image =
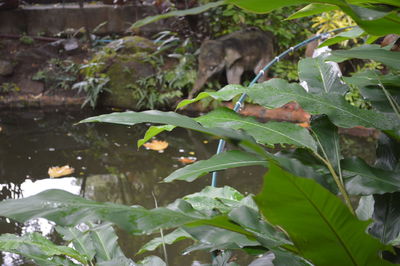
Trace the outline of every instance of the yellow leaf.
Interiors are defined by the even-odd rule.
[[[55,166],[56,167],[51,167],[48,169],[48,173],[51,178],[55,178],[71,174],[74,172],[74,168],[73,168],[68,165],[66,165],[61,167]]]
[[[165,150],[168,146],[169,145],[168,142],[164,141],[154,140],[151,141],[153,142],[149,142],[142,145],[148,149],[154,150],[156,151]]]
[[[194,157],[181,157],[176,159],[178,160],[178,161],[184,164],[189,164],[194,163],[197,159]]]

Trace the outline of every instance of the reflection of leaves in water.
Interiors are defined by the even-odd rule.
[[[66,165],[64,166],[58,167],[60,166],[51,167],[48,169],[48,173],[51,178],[55,178],[72,174],[72,172],[73,174],[75,169],[69,166],[70,165]]]
[[[168,146],[169,145],[168,142],[164,141],[154,140],[150,141],[152,142],[148,142],[142,145],[145,147],[152,150],[157,151],[165,150]]]

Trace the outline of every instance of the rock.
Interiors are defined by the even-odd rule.
[[[13,74],[14,73],[14,69],[15,65],[12,62],[4,60],[0,60],[0,75],[3,76],[9,76]]]
[[[92,58],[88,65],[94,67],[85,70],[86,77],[93,75],[99,76],[104,73],[110,79],[106,87],[109,91],[100,97],[100,104],[106,106],[135,109],[140,98],[137,82],[138,80],[155,74],[155,69],[148,61],[149,54],[155,51],[156,47],[153,42],[145,38],[137,36],[123,38],[112,42],[106,46]]]
[[[117,40],[110,43],[106,46],[106,49],[111,49],[118,52],[118,53],[127,54],[133,54],[139,52],[154,52],[157,48],[155,44],[151,41],[143,37],[137,36],[129,36]]]

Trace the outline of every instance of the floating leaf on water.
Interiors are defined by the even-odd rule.
[[[179,157],[177,160],[182,163],[185,164],[189,164],[193,163],[198,159],[195,157]]]
[[[64,165],[66,166],[58,167],[60,166],[51,167],[48,169],[48,173],[51,178],[55,178],[71,174],[74,172],[74,168],[73,168],[68,165]]]
[[[204,145],[205,144],[208,144],[210,142],[207,140],[203,140]]]
[[[191,155],[195,155],[195,152],[192,151],[188,153]]]
[[[156,151],[165,150],[168,146],[169,145],[168,142],[165,141],[153,140],[150,142],[148,142],[142,145],[148,149],[154,150]]]

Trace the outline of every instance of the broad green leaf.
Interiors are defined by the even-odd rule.
[[[319,144],[319,154],[328,161],[333,167],[338,175],[341,175],[341,170],[340,163],[341,157],[340,142],[339,137],[338,128],[332,124],[326,116],[316,116],[311,121],[311,126],[314,136]]]
[[[58,190],[54,189],[45,191],[33,196],[21,199],[13,200],[7,200],[0,203],[0,215],[14,219],[20,222],[24,222],[30,219],[42,217],[52,221],[61,226],[73,226],[83,222],[98,220],[108,221],[114,223],[132,234],[143,234],[150,233],[161,228],[169,228],[179,226],[183,224],[207,217],[193,209],[188,203],[178,200],[168,208],[159,208],[148,210],[140,206],[127,206],[110,203],[101,203],[85,199],[62,190]]]
[[[347,40],[357,38],[361,36],[366,32],[359,27],[354,27],[348,31],[342,32],[333,37],[328,39],[319,45],[319,47],[330,46],[341,42]]]
[[[353,157],[344,159],[341,163],[345,178],[345,182],[346,188],[349,194],[356,195],[362,195],[381,194],[391,192],[400,191],[400,173],[394,171],[390,171],[372,167],[367,164],[360,158]]]
[[[58,233],[62,235],[64,240],[70,242],[72,242],[74,249],[76,250],[81,254],[87,257],[87,258],[90,262],[94,257],[96,253],[95,247],[94,246],[89,232],[87,231],[82,231],[74,227],[68,227],[56,226],[56,229]]]
[[[262,192],[255,197],[261,211],[268,221],[275,225],[282,227],[288,234],[299,251],[299,254],[316,265],[390,265],[380,259],[378,255],[379,251],[385,248],[379,241],[368,235],[365,231],[369,223],[360,221],[350,213],[346,206],[336,197],[316,183],[311,180],[294,176],[271,163],[269,171],[265,177]]]
[[[384,48],[382,48],[378,45],[365,45],[346,50],[336,50],[331,52],[331,56],[327,57],[326,61],[327,60],[333,61],[340,62],[353,58],[372,60],[382,63],[396,70],[400,70],[400,55],[398,52],[390,51]]]
[[[372,195],[368,195],[370,196],[362,196],[359,201],[359,204],[356,210],[356,214],[359,220],[366,221],[371,219],[374,211],[374,200]]]
[[[68,256],[86,265],[87,260],[84,256],[80,254],[75,250],[71,248],[64,246],[60,246],[56,245],[42,235],[38,233],[34,232],[35,233],[29,233],[23,236],[19,236],[11,234],[4,234],[0,236],[0,250],[3,251],[19,254],[23,256],[34,260],[39,265],[61,265],[56,262],[56,258],[58,257],[58,261],[62,261],[66,262],[68,260],[62,260],[62,258],[58,256]]]
[[[324,61],[320,56],[316,58],[306,58],[299,61],[299,78],[301,82],[305,82],[307,84],[308,92],[318,94],[327,93],[343,95],[349,90],[348,86],[342,82],[340,78],[341,74],[340,70],[336,68],[331,64]]]
[[[400,145],[399,140],[394,139],[384,133],[380,133],[378,140],[378,143],[376,151],[376,160],[374,164],[376,167],[387,170],[394,171],[398,168],[398,164],[400,157]]]
[[[227,186],[221,187],[217,187],[207,186],[200,192],[188,195],[183,198],[184,200],[192,205],[194,209],[202,211],[213,210],[218,210],[222,213],[226,213],[232,210],[232,207],[239,205],[242,200],[244,199],[244,195],[243,195],[235,189],[231,187]]]
[[[209,9],[217,7],[221,5],[225,4],[225,1],[217,1],[215,2],[210,2],[204,5],[199,6],[194,8],[183,10],[178,10],[170,11],[170,12],[159,15],[153,16],[148,16],[143,19],[136,21],[129,29],[133,29],[141,27],[150,23],[156,22],[156,21],[167,18],[176,16],[180,16],[195,15],[206,11]]]
[[[152,126],[146,131],[145,135],[142,140],[140,138],[137,142],[138,149],[139,148],[145,143],[153,137],[165,131],[171,131],[176,127],[174,126],[168,125],[165,125],[161,126]]]
[[[248,95],[255,102],[269,108],[274,108],[279,107],[291,101],[297,101],[303,109],[313,115],[320,114],[327,114],[332,123],[337,126],[346,128],[353,127],[358,125],[371,128],[384,129],[392,129],[399,126],[399,121],[395,118],[391,116],[369,110],[365,110],[359,109],[351,105],[340,95],[325,94],[317,95],[308,93],[299,85],[295,83],[290,84],[284,80],[278,79],[272,79],[266,82],[254,85],[247,90]]]
[[[149,256],[144,259],[136,264],[138,266],[166,266],[166,263],[160,258],[156,256]]]
[[[307,129],[304,128],[292,123],[284,122],[273,122],[261,123],[250,117],[243,117],[232,110],[227,108],[219,108],[205,115],[196,118],[196,121],[206,127],[223,127],[235,129],[241,129],[253,137],[258,142],[265,145],[284,144],[291,144],[300,147],[304,147],[312,150],[316,150],[317,146]]]
[[[277,108],[291,101],[297,101],[303,109],[313,115],[322,114],[328,115],[331,121],[337,126],[346,128],[358,126],[358,125],[366,127],[381,129],[394,129],[398,127],[400,123],[396,118],[390,115],[379,113],[369,110],[363,110],[350,105],[341,95],[324,94],[318,95],[307,93],[302,86],[296,83],[290,83],[281,79],[272,79],[267,82],[256,84],[249,88],[238,85],[229,85],[217,92],[209,93],[205,92],[201,93],[202,97],[212,97],[218,100],[230,100],[238,94],[247,93],[250,98],[255,102],[268,108]],[[191,101],[196,101],[196,98]]]
[[[88,118],[81,121],[78,123],[100,122],[107,123],[111,123],[125,125],[134,125],[140,123],[155,123],[164,124],[181,127],[194,130],[201,132],[218,136],[241,140],[249,140],[251,139],[242,134],[229,129],[213,128],[206,128],[202,126],[192,118],[172,112],[163,112],[155,110],[149,110],[151,111],[137,112],[130,111],[124,112],[117,112]]]
[[[280,246],[286,244],[291,245],[292,243],[287,238],[284,233],[278,230],[263,220],[258,211],[253,209],[246,206],[241,206],[232,210],[228,215],[229,219],[242,227],[247,231],[251,232],[262,246],[267,248],[271,248]]]
[[[149,251],[153,251],[160,246],[164,244],[164,243],[169,245],[179,241],[182,240],[187,239],[192,237],[185,231],[181,228],[179,228],[168,234],[163,237],[158,237],[151,240],[141,247],[137,254],[140,254]]]
[[[179,169],[175,171],[163,180],[163,182],[171,182],[175,180],[183,180],[189,182],[191,182],[199,177],[211,172],[215,171],[244,166],[258,165],[265,166],[267,165],[266,159],[252,154],[236,150],[234,150],[212,156],[210,159],[197,162]]]
[[[299,10],[287,18],[288,20],[293,19],[301,18],[303,17],[315,15],[325,12],[331,11],[333,10],[337,10],[338,8],[337,6],[326,4],[312,3],[314,4],[310,4]]]
[[[124,255],[118,243],[118,237],[115,232],[114,229],[110,223],[105,223],[98,226],[94,227],[94,224],[90,224],[91,228],[90,231],[91,239],[96,251],[96,262],[104,262],[111,261],[115,259],[120,259],[124,257]]]
[[[400,233],[400,192],[396,192],[394,193],[389,193],[381,195],[374,195],[374,202],[375,200],[373,217],[374,222],[370,228],[369,233],[380,239],[384,243],[388,243],[393,240],[399,237]]]
[[[192,236],[192,238],[200,242],[200,243],[193,246],[189,247],[185,250],[185,254],[191,252],[195,250],[205,250],[210,251],[225,249],[239,249],[248,246],[259,246],[260,244],[258,241],[252,240],[247,237],[246,236],[236,232],[216,227],[210,226],[197,226],[195,227],[184,227],[184,230]]]

